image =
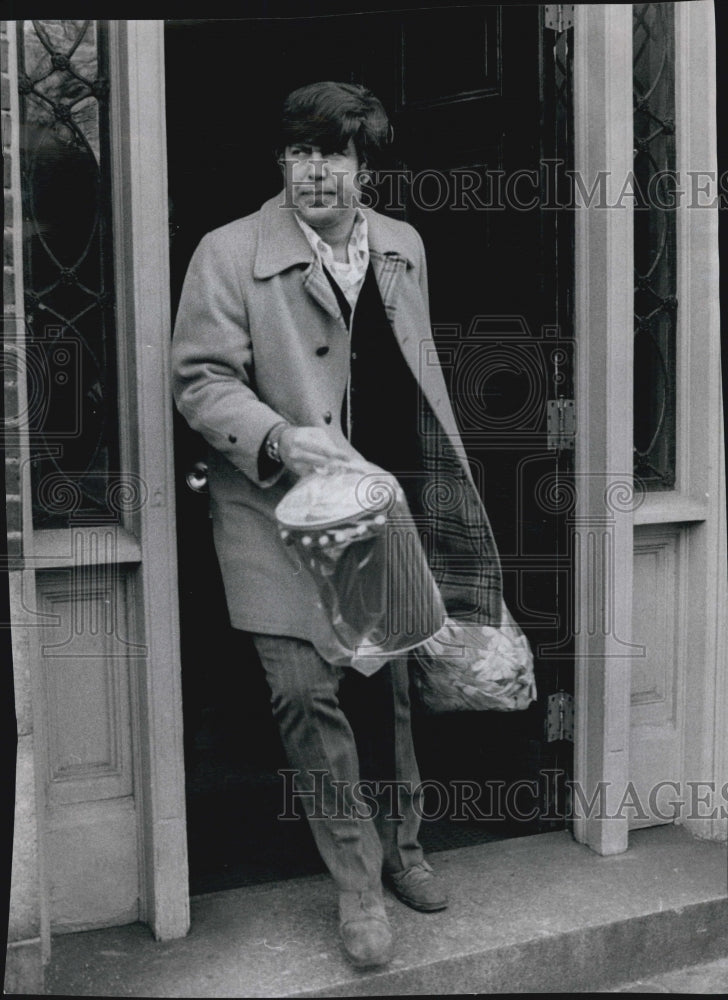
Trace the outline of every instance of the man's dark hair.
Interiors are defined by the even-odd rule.
[[[377,166],[383,149],[390,137],[390,125],[386,112],[377,97],[363,85],[325,81],[306,85],[290,93],[284,103],[276,153],[281,156],[286,146],[301,144],[319,147],[324,154],[343,150],[352,139],[360,165]]]

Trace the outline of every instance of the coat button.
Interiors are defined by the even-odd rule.
[[[237,442],[237,438],[234,434],[229,434],[228,437],[228,441],[233,444]]]
[[[352,352],[351,357],[351,359],[355,361],[357,360],[357,356],[356,352]]]
[[[318,347],[315,352],[317,356],[322,357],[326,355],[329,351],[329,347],[325,345],[324,346]]]
[[[331,411],[327,411],[323,414],[323,418],[326,424],[330,424],[332,420],[332,415]]]

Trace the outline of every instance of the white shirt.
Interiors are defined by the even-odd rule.
[[[347,246],[348,263],[342,263],[335,261],[332,247],[322,239],[317,232],[295,213],[295,217],[298,223],[317,257],[336,281],[352,309],[355,305],[365,277],[369,262],[368,231],[367,221],[360,208],[357,208],[353,227]]]

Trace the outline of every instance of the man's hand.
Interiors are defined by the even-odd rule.
[[[337,444],[323,428],[311,426],[312,427],[286,427],[279,437],[279,455],[285,466],[298,475],[303,476],[318,469],[330,471],[351,461],[352,455]]]

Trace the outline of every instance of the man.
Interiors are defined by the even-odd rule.
[[[337,698],[340,680],[353,672],[344,664],[313,579],[295,563],[280,540],[273,513],[278,502],[299,477],[313,470],[369,461],[400,477],[411,511],[429,534],[428,558],[449,614],[489,624],[500,621],[500,565],[487,518],[473,485],[435,351],[422,349],[430,337],[424,248],[413,227],[361,207],[360,173],[374,166],[391,130],[381,103],[363,86],[326,82],[299,88],[285,101],[278,151],[285,189],[254,214],[206,235],[192,258],[181,297],[173,346],[175,398],[181,413],[211,446],[208,464],[214,535],[232,626],[251,632],[271,690],[273,708],[291,766],[300,771],[301,790],[311,792],[311,827],[319,850],[338,887],[341,940],[349,958],[358,968],[385,964],[393,954],[392,936],[382,897],[382,875],[402,902],[427,913],[444,909],[448,901],[417,840],[419,821],[414,798],[419,781],[411,736],[406,658],[396,658],[369,678],[356,677],[373,726],[358,745]],[[368,817],[362,809],[337,810],[337,789],[352,789],[360,778],[363,749],[382,782],[396,789],[395,800]]]

